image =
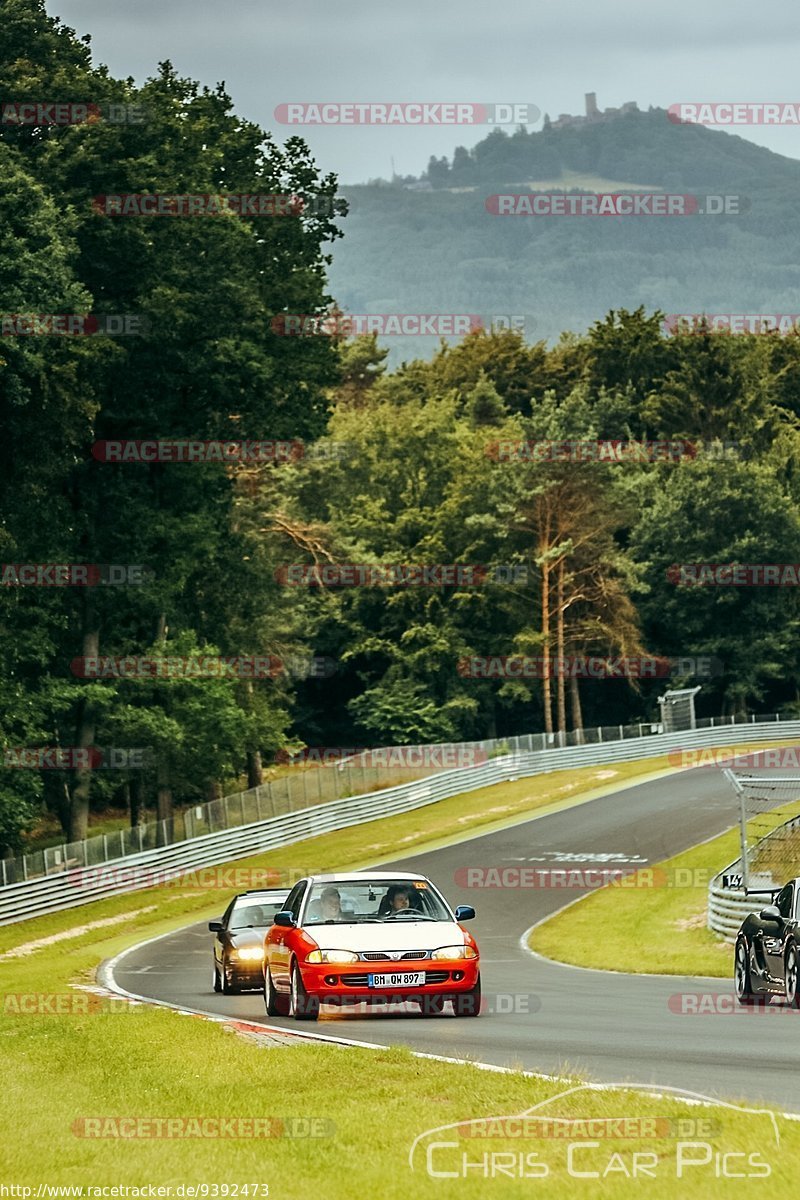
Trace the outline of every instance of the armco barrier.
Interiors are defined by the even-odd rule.
[[[440,772],[427,778],[400,786],[324,804],[155,849],[99,865],[87,881],[80,871],[69,871],[0,888],[0,926],[50,912],[75,907],[98,898],[137,890],[149,884],[123,875],[148,870],[153,873],[185,872],[238,859],[379,818],[406,812],[467,791],[561,769],[629,761],[664,755],[670,751],[751,742],[800,738],[800,721],[786,721],[777,726],[772,722],[721,727],[568,748],[516,753],[476,766]]]
[[[770,902],[766,895],[760,899],[758,895],[746,895],[741,888],[723,887],[723,880],[726,875],[740,874],[742,869],[742,859],[738,858],[712,879],[708,891],[708,927],[729,941],[734,941],[743,920],[750,913],[756,911]],[[800,817],[794,816],[756,842],[748,851],[748,862],[752,862],[751,853],[787,828],[798,825]],[[771,877],[755,874],[750,870],[749,889],[752,894],[760,887],[771,889],[776,885]]]
[[[662,732],[659,723],[639,723],[545,733],[526,734],[471,742],[430,744],[422,746],[382,747],[340,758],[335,753],[332,761],[278,775],[245,792],[236,792],[176,810],[170,818],[142,823],[73,842],[57,844],[0,860],[0,887],[80,867],[92,867],[160,847],[282,815],[327,802],[335,802],[387,786],[398,786],[446,770],[516,753],[540,751],[646,736]],[[732,718],[706,718],[705,724],[732,723]]]
[[[101,865],[88,871],[75,870],[0,889],[0,924],[7,924],[49,912],[74,907],[99,898],[132,891],[148,886],[149,877],[164,877],[234,860],[383,817],[405,812],[466,791],[504,781],[516,776],[509,769],[514,760],[506,757],[476,767],[444,772],[419,782],[322,805],[145,852]]]
[[[722,888],[722,872],[710,882],[708,896],[708,926],[714,932],[723,936],[725,940],[733,942],[744,918],[751,912],[755,911],[759,903],[758,897],[745,896],[742,890]],[[726,873],[740,864],[736,863],[725,869]]]
[[[387,786],[408,783],[454,767],[523,752],[545,751],[646,737],[664,732],[660,722],[583,728],[579,730],[533,733],[470,742],[430,744],[421,746],[381,747],[325,762],[265,779],[259,786],[244,792],[233,792],[210,801],[178,808],[169,819],[150,821],[70,843],[62,842],[12,857],[0,857],[0,888],[79,867],[93,867],[155,848],[279,816],[323,803],[338,801]],[[755,716],[740,715],[697,719],[696,728],[701,729],[755,723]],[[780,714],[760,714],[758,723],[780,722]],[[387,781],[388,769],[398,777]]]

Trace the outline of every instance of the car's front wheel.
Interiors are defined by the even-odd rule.
[[[218,968],[215,959],[213,965],[213,989],[215,993],[222,993],[222,985]]]
[[[233,981],[232,971],[226,959],[223,957],[221,968],[221,989],[223,994],[229,995],[238,993],[240,989]]]
[[[785,990],[787,1005],[796,1008],[800,1008],[800,988],[798,984],[798,976],[800,972],[800,962],[797,947],[792,944],[787,952],[785,966]]]
[[[282,1004],[275,988],[269,967],[267,966],[265,970],[264,991],[264,999],[266,1012],[268,1016],[273,1017],[282,1015],[286,1015],[285,1008],[285,1004]]]
[[[475,1017],[479,1015],[481,1010],[481,980],[479,974],[474,985],[469,991],[461,993],[455,997],[453,1004],[454,1010],[456,1016],[468,1016]]]
[[[736,994],[738,1002],[743,1005],[752,1004],[756,1001],[756,996],[752,991],[747,944],[744,938],[739,938],[736,942],[734,968],[734,981]]]
[[[318,1019],[320,1006],[318,998],[308,994],[303,983],[300,971],[295,962],[292,967],[290,981],[290,996],[291,1014],[295,1020],[314,1020]]]

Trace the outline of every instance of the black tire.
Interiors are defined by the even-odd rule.
[[[222,992],[222,985],[218,969],[216,963],[216,959],[214,959],[213,968],[213,991],[218,994]]]
[[[231,978],[229,978],[226,959],[223,956],[221,975],[221,990],[224,995],[238,994],[240,990],[239,986],[233,983]]]
[[[786,954],[785,969],[785,990],[787,1005],[794,1008],[800,1008],[800,957],[796,946],[791,944]]]
[[[478,974],[475,985],[470,991],[461,993],[454,998],[453,1003],[454,1011],[456,1016],[462,1016],[477,1017],[481,1011],[481,978]]]
[[[734,984],[738,1002],[743,1005],[751,1005],[757,1002],[758,998],[752,991],[747,944],[745,938],[741,937],[736,942],[734,961]]]
[[[265,970],[264,991],[264,997],[265,1009],[268,1016],[273,1017],[282,1015],[286,1015],[285,1010],[285,1005],[281,1004],[280,999],[276,991],[268,965]]]
[[[317,1020],[320,1006],[318,998],[308,995],[303,983],[302,976],[297,966],[294,962],[291,969],[290,984],[290,1012],[295,1020]]]

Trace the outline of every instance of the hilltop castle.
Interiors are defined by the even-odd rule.
[[[627,102],[618,108],[613,107],[607,108],[601,112],[597,106],[596,93],[585,93],[585,116],[578,115],[560,114],[557,120],[551,122],[549,115],[545,113],[544,122],[544,128],[556,129],[600,123],[612,120],[627,113],[639,111],[637,103],[633,101]]]

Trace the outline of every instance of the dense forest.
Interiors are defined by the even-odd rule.
[[[0,847],[15,849],[39,812],[55,812],[70,840],[85,835],[89,814],[124,798],[135,822],[145,807],[166,817],[174,804],[210,798],[237,781],[253,784],[286,749],[460,740],[654,717],[665,684],[701,682],[704,711],[800,711],[797,587],[691,586],[675,564],[800,563],[800,337],[665,330],[661,305],[596,307],[588,330],[538,342],[513,331],[478,332],[391,369],[375,336],[281,336],[276,317],[330,311],[328,272],[349,233],[335,178],[320,176],[301,138],[279,147],[267,132],[235,116],[228,95],[179,77],[168,62],[140,89],[93,65],[88,46],[31,0],[6,0],[0,34],[4,97],[142,107],[146,121],[0,126],[0,285],[5,332],[0,345],[0,558],[0,734],[7,764],[0,780]],[[229,212],[197,219],[110,216],[98,210],[98,195],[291,195],[312,201],[281,217]],[[566,661],[649,657],[685,664],[655,678],[588,678],[562,671],[483,677],[464,664],[492,657]],[[107,448],[182,440],[268,446],[272,452],[217,461],[134,461]],[[19,749],[146,748],[146,767],[102,772],[78,756],[62,770],[20,769]],[[223,657],[246,668],[227,673],[88,671],[86,663],[141,659],[194,663]],[[88,566],[80,584],[31,586],[24,564]],[[92,336],[47,336],[45,314],[93,314]],[[554,230],[552,270],[577,281],[581,262]],[[614,254],[587,222],[578,222],[588,252]],[[608,443],[650,447],[640,455],[576,450]],[[143,318],[138,335],[113,336],[119,314]],[[440,311],[421,294],[384,311]],[[715,670],[696,679],[692,659],[714,660]],[[674,250],[689,258],[693,247],[673,229]],[[420,582],[410,576],[419,567],[443,569]],[[387,187],[389,202],[420,199]],[[398,279],[386,250],[387,289]]]

